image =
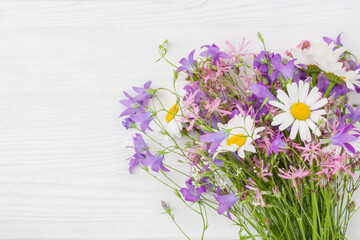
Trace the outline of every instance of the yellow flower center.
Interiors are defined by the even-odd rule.
[[[227,143],[227,145],[232,146],[230,145],[236,144],[239,148],[244,145],[246,141],[246,137],[242,134],[239,134],[235,135],[229,138],[229,139]]]
[[[178,104],[174,104],[169,110],[166,116],[166,121],[169,122],[174,119],[175,116],[179,110],[179,106]]]
[[[293,117],[298,120],[305,120],[309,118],[311,113],[310,109],[306,104],[298,102],[299,103],[296,103],[291,106],[291,110],[290,110]]]

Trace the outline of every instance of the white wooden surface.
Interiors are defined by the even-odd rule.
[[[122,109],[118,101],[123,97],[122,91],[151,79],[155,87],[167,84],[172,75],[172,68],[164,62],[156,63],[158,44],[167,38],[170,42],[168,57],[175,63],[191,50],[204,44],[213,43],[223,46],[225,39],[235,43],[245,36],[252,40],[252,49],[260,49],[256,34],[257,30],[261,32],[271,50],[283,50],[296,44],[303,39],[319,39],[324,35],[333,37],[344,30],[343,41],[350,50],[360,56],[359,37],[360,1],[257,1],[251,0],[235,1],[166,1],[162,0],[142,1],[125,1],[0,1],[0,239],[184,239],[166,215],[161,215],[160,200],[166,200],[172,203],[177,219],[192,239],[199,239],[201,225],[198,217],[185,208],[168,189],[140,170],[129,176],[127,158],[132,152],[124,148],[132,143],[130,134],[124,131],[118,116]],[[236,228],[215,213],[210,215],[210,226],[205,239],[236,239]],[[360,239],[360,213],[353,220],[349,229],[348,239]]]

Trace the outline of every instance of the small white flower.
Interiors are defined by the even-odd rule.
[[[253,145],[253,141],[260,137],[258,134],[259,133],[266,128],[262,127],[255,128],[255,124],[253,119],[249,115],[245,117],[241,115],[236,115],[226,124],[217,123],[220,130],[227,130],[228,136],[220,144],[215,154],[215,156],[220,152],[236,152],[241,158],[245,158],[245,151],[254,152],[256,151]]]
[[[315,87],[309,92],[309,83],[304,83],[303,81],[299,81],[299,86],[295,83],[290,83],[286,85],[288,95],[281,89],[277,90],[277,98],[282,102],[274,101],[270,101],[269,104],[270,104],[284,111],[284,112],[274,117],[272,124],[274,126],[279,126],[279,130],[282,131],[292,125],[290,135],[290,139],[294,139],[299,131],[302,140],[311,141],[311,134],[309,128],[311,129],[314,134],[318,136],[320,135],[320,131],[317,126],[321,119],[323,119],[322,115],[326,114],[325,109],[317,110],[327,104],[327,98],[321,98],[321,93],[319,92],[317,87]]]
[[[219,181],[219,185],[221,189],[225,189],[227,185],[227,184],[224,180],[220,179]]]

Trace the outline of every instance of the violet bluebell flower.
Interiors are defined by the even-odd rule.
[[[262,74],[264,76],[271,82],[275,80],[280,72],[276,69],[272,69],[272,72],[270,76],[269,73],[270,69],[269,66],[273,66],[271,65],[282,61],[281,56],[280,54],[271,53],[267,51],[262,51],[254,58],[253,67],[254,69],[258,69]]]
[[[285,64],[281,61],[272,61],[272,66],[273,70],[277,70],[283,77],[283,78],[288,79],[292,79],[294,75],[294,73],[297,69],[297,68],[294,63],[296,59],[292,59]]]
[[[124,122],[123,120],[122,123],[123,125],[126,129],[127,131],[130,127],[131,129],[134,125],[134,121],[130,119],[132,118],[125,118]]]
[[[355,154],[356,152],[355,148],[350,144],[358,140],[358,136],[353,135],[345,133],[346,132],[339,132],[331,137],[330,140],[330,141],[333,145],[337,145],[342,147],[352,154]]]
[[[285,149],[285,148],[287,144],[281,139],[285,136],[279,131],[277,134],[277,137],[273,140],[269,149],[268,150],[268,155],[272,154],[270,153],[274,153],[277,154],[278,153],[278,149]]]
[[[132,121],[136,122],[140,122],[140,127],[142,131],[143,132],[145,133],[148,128],[150,131],[154,131],[149,127],[150,123],[154,118],[153,114],[149,112],[145,112],[143,109],[142,111],[136,112],[136,113],[131,115],[130,118]]]
[[[199,54],[201,56],[209,58],[212,60],[213,64],[216,64],[220,59],[221,58],[230,58],[230,56],[226,53],[222,51],[220,51],[220,49],[217,45],[213,44],[211,46],[209,45],[205,45],[200,48],[206,47],[208,49]]]
[[[157,172],[161,169],[162,171],[169,172],[169,171],[163,164],[164,155],[159,153],[157,153],[155,154],[150,156],[146,159],[140,163],[146,166],[152,165],[151,166],[152,171]]]
[[[210,133],[202,135],[199,138],[199,140],[203,142],[211,142],[210,151],[208,152],[212,153],[216,153],[215,152],[223,140],[225,140],[227,136],[226,132],[223,130],[213,133]]]
[[[255,84],[250,84],[249,87],[253,93],[257,98],[263,102],[266,99],[264,98],[268,98],[270,102],[270,100],[277,101],[276,97],[273,95],[263,83],[259,83]]]
[[[144,87],[133,87],[133,90],[139,94],[133,98],[133,100],[142,104],[143,105],[147,106],[147,101],[153,97],[154,92],[150,89],[151,81],[147,81],[144,85]]]
[[[193,58],[195,50],[194,50],[190,52],[187,59],[186,58],[182,58],[179,62],[182,66],[181,66],[177,68],[177,72],[186,71],[188,75],[192,76],[193,74],[196,70],[197,61]]]
[[[123,104],[126,108],[120,115],[120,117],[133,114],[140,110],[141,108],[141,104],[139,102],[135,101],[133,97],[131,97],[128,93],[124,91],[124,95],[129,99],[120,100],[120,103]]]
[[[333,42],[334,43],[339,46],[343,46],[343,44],[341,42],[341,34],[344,32],[342,32],[337,36],[336,40],[330,39],[332,38],[326,37],[324,35],[323,39],[328,45]],[[334,47],[334,51],[336,48],[338,47]]]
[[[144,160],[150,156],[151,156],[150,151],[149,153],[148,147],[143,138],[141,134],[138,133],[137,132],[133,138],[133,147],[135,151],[135,154],[129,158],[130,162],[129,163],[129,172],[132,173],[133,168],[139,165]]]
[[[234,193],[232,193],[227,195],[223,195],[222,196],[220,187],[218,187],[217,190],[217,194],[215,195],[214,196],[217,202],[219,202],[219,205],[217,209],[218,214],[222,214],[226,211],[227,211],[227,215],[229,219],[232,219],[229,211],[233,204],[234,205],[239,199],[238,194]]]
[[[192,179],[190,178],[185,182],[186,184],[186,188],[181,188],[180,191],[186,201],[195,202],[200,200],[200,197],[203,192],[206,192],[205,186],[203,186],[203,185],[197,188],[192,184]]]
[[[346,104],[346,106],[348,109],[350,113],[345,115],[345,118],[351,118],[351,122],[354,123],[358,121],[359,121],[360,117],[360,105],[355,109],[350,106],[351,105]]]
[[[270,60],[269,52],[263,51],[262,51],[254,58],[253,67],[255,69],[259,69],[261,73],[266,74],[268,73],[269,69],[269,65],[268,61]]]
[[[355,128],[352,123],[348,124],[345,123],[343,119],[339,116],[339,123],[336,129],[336,133],[328,140],[332,143],[331,144],[343,147],[345,150],[353,154],[357,153],[356,152],[356,151],[352,144],[356,144],[360,136],[360,131]]]
[[[345,84],[336,84],[331,91],[330,94],[331,95],[335,98],[339,96],[342,96],[348,93],[350,90],[351,89],[347,88]],[[325,75],[321,76],[317,79],[317,86],[320,92],[324,94],[326,91],[330,83],[330,82],[326,77]]]

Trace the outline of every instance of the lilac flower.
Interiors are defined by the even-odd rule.
[[[222,196],[220,187],[218,187],[216,193],[218,194],[214,195],[214,196],[217,202],[219,202],[219,205],[217,209],[218,214],[222,214],[226,211],[227,211],[227,215],[230,220],[231,218],[230,212],[230,208],[239,200],[238,194],[234,193],[232,193],[227,195],[223,195]]]
[[[147,106],[148,100],[152,98],[154,91],[150,89],[151,82],[149,81],[144,84],[144,87],[133,87],[134,91],[138,93],[135,97],[131,97],[128,93],[124,91],[124,95],[128,98],[120,101],[126,108],[121,114],[120,117],[130,115],[122,122],[125,128],[127,129],[133,126],[134,122],[139,122],[141,123],[140,127],[144,133],[147,129],[152,130],[149,126],[150,123],[154,118],[151,113],[145,112],[144,106]]]
[[[124,95],[129,99],[120,100],[120,103],[124,105],[126,108],[120,115],[120,117],[133,114],[140,110],[141,108],[141,104],[134,100],[128,93],[124,91]]]
[[[272,82],[276,79],[279,73],[280,72],[276,69],[272,69],[271,77],[270,75],[269,77],[269,73],[270,69],[269,66],[272,66],[272,64],[276,64],[281,62],[282,61],[281,56],[280,54],[271,53],[267,51],[262,51],[254,58],[253,67],[255,69],[259,69],[259,70],[266,78]]]
[[[273,61],[272,64],[272,68],[275,70],[279,71],[283,77],[283,78],[288,79],[292,79],[294,75],[295,70],[297,70],[297,69],[294,63],[296,59],[294,59],[289,61],[285,64],[281,62],[283,61]]]
[[[270,100],[277,101],[276,97],[268,90],[268,88],[261,83],[256,83],[258,84],[250,84],[249,87],[253,93],[259,100],[264,101],[266,97],[267,98],[268,98],[270,102]]]
[[[269,61],[270,55],[269,57],[269,52],[263,51],[262,51],[254,58],[253,67],[255,69],[259,69],[262,74],[267,74],[269,70],[268,59]]]
[[[210,153],[215,153],[215,152],[221,143],[222,141],[226,139],[227,135],[224,130],[222,130],[214,133],[210,133],[202,135],[199,138],[199,140],[205,142],[211,142],[210,151]]]
[[[230,57],[227,53],[220,51],[220,49],[217,45],[213,44],[211,46],[209,45],[205,45],[200,48],[206,47],[208,49],[199,54],[201,55],[200,56],[206,57],[212,59],[214,65],[215,64],[221,59],[219,58],[230,58]]]
[[[337,96],[342,96],[348,93],[350,90],[351,89],[347,88],[345,84],[336,84],[330,93],[334,98],[339,97]],[[320,92],[324,94],[326,91],[330,83],[330,81],[323,75],[324,76],[320,76],[317,80],[317,86]]]
[[[136,153],[130,157],[129,160],[130,160],[129,163],[129,172],[132,173],[133,169],[137,166],[144,160],[146,159],[146,155],[144,154]]]
[[[193,74],[196,70],[197,61],[193,59],[194,54],[195,50],[194,50],[190,52],[188,56],[188,59],[184,58],[183,58],[178,62],[183,66],[181,66],[177,68],[177,72],[186,71],[188,75],[192,76]]]
[[[343,46],[343,43],[342,45],[340,38],[341,38],[341,34],[344,32],[341,32],[337,37],[336,41],[332,39],[331,39],[328,37],[323,37],[323,39],[328,45],[333,42],[334,43],[339,46]],[[334,51],[336,48],[338,47],[334,47]]]
[[[169,172],[169,171],[163,164],[164,155],[163,154],[155,153],[157,154],[153,155],[150,156],[146,159],[141,162],[143,165],[147,166],[151,165],[151,167],[152,171],[157,172],[161,169],[162,171]]]
[[[132,121],[137,122],[141,122],[140,127],[142,131],[143,132],[145,133],[148,128],[151,132],[152,130],[149,125],[150,125],[150,123],[154,118],[153,114],[149,112],[145,112],[143,109],[142,111],[136,112],[136,113],[131,115],[130,118]]]
[[[122,122],[123,125],[126,129],[127,131],[128,129],[133,127],[134,126],[134,122],[135,121],[131,120],[131,118],[127,118],[123,121]]]
[[[139,107],[143,105],[143,106],[147,106],[148,102],[148,100],[152,98],[153,94],[153,90],[150,89],[151,81],[149,81],[145,83],[143,88],[139,87],[133,87],[134,91],[138,93],[135,97],[131,97],[128,93],[124,91],[124,95],[129,99],[122,100],[119,102],[128,108],[124,110],[120,116],[123,116],[132,114],[138,111]]]
[[[203,185],[197,188],[192,184],[192,179],[190,178],[185,182],[186,184],[186,188],[181,188],[180,191],[184,197],[186,201],[195,202],[200,200],[200,196],[202,193],[206,191],[205,186],[203,186]]]
[[[359,121],[360,117],[360,105],[355,109],[353,109],[350,105],[346,104],[347,107],[350,113],[350,114],[345,115],[345,118],[351,118],[351,122],[354,123],[358,121]]]
[[[132,173],[132,169],[140,164],[144,160],[149,156],[151,155],[148,149],[148,147],[143,138],[141,134],[136,133],[134,137],[133,138],[133,142],[134,146],[133,147],[135,151],[135,154],[129,158],[130,160],[129,165],[129,169],[130,173]]]
[[[147,101],[152,98],[153,94],[153,93],[150,89],[151,81],[147,81],[144,85],[144,87],[143,88],[139,87],[133,87],[133,90],[139,94],[133,99],[133,100],[142,104],[143,105],[147,105]]]
[[[337,133],[330,138],[330,142],[334,145],[340,146],[342,147],[349,152],[353,154],[354,154],[357,152],[351,143],[355,143],[359,138],[360,134],[360,132],[353,130],[354,126],[353,128],[352,124],[348,124],[346,128],[345,128],[341,131]],[[355,133],[349,133],[351,129]]]
[[[287,144],[282,140],[282,136],[283,138],[284,136],[280,131],[277,133],[277,137],[273,140],[269,149],[268,150],[268,155],[272,154],[270,153],[274,153],[277,154],[278,153],[278,149],[285,149],[285,148]]]

